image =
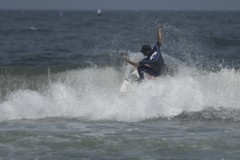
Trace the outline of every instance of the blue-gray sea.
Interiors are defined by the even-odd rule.
[[[139,160],[177,159],[234,160],[240,159],[240,16],[240,12],[205,11],[103,11],[102,16],[98,16],[95,11],[17,11],[0,10],[0,160],[7,160],[77,160],[126,159]],[[160,22],[163,26],[164,41],[161,47],[161,51],[165,59],[165,63],[172,69],[172,73],[153,80],[146,80],[141,83],[131,83],[125,95],[119,94],[119,89],[126,75],[127,64],[122,61],[123,56],[135,57],[142,54],[139,51],[142,44],[149,44],[153,46],[156,42],[156,27]]]

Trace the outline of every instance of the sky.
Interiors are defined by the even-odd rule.
[[[33,10],[38,9],[36,10],[42,9],[47,10],[51,9],[58,10],[94,10],[98,9],[107,10],[215,10],[236,11],[240,11],[240,0],[0,0],[0,9],[29,9]]]

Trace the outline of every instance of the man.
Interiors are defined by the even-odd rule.
[[[159,25],[157,29],[157,42],[153,49],[152,49],[150,45],[143,45],[141,50],[139,51],[142,52],[144,56],[147,56],[144,59],[137,63],[130,60],[131,59],[125,58],[124,59],[125,61],[134,66],[138,68],[137,69],[140,79],[139,79],[140,81],[144,79],[144,72],[152,76],[156,77],[160,76],[163,72],[164,66],[164,61],[160,51],[160,47],[162,43],[163,39],[162,32],[162,26]]]

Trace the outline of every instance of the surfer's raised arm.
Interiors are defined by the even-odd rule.
[[[163,39],[162,30],[163,26],[159,24],[157,28],[157,41],[160,45],[163,41]]]

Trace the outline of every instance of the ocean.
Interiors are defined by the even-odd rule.
[[[168,159],[175,160],[185,159],[224,160],[235,160],[240,159],[240,48],[240,12],[214,11],[103,11],[102,16],[98,16],[95,11],[32,11],[18,10],[14,11],[0,10],[0,160],[40,160],[49,159],[53,160],[80,159],[85,160],[118,159],[135,160],[139,159],[148,160]],[[152,46],[156,43],[156,27],[160,22],[163,26],[164,41],[161,50],[166,64],[174,69],[173,74],[163,76],[154,80],[146,80],[141,83],[131,83],[125,95],[119,93],[120,86],[125,78],[129,67],[122,59],[125,55],[134,58],[140,56],[141,44],[148,44]]]

